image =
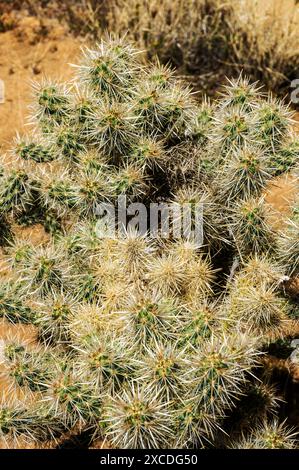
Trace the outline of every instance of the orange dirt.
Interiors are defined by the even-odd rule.
[[[22,132],[28,115],[28,105],[31,100],[31,93],[30,81],[35,80],[40,81],[44,75],[64,81],[70,79],[72,74],[72,68],[65,64],[75,62],[80,53],[80,46],[83,42],[68,35],[67,30],[54,19],[43,21],[33,17],[25,17],[19,20],[15,29],[0,34],[0,79],[4,81],[5,87],[5,103],[0,105],[0,150],[4,151],[8,149],[17,131]]]
[[[298,192],[298,181],[296,177],[291,174],[286,174],[276,179],[271,183],[267,189],[265,196],[266,202],[270,204],[271,208],[273,211],[270,216],[270,221],[272,226],[276,229],[282,229],[285,218],[290,214],[290,206],[295,199]]]

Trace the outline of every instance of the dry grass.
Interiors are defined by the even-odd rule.
[[[15,25],[15,19],[8,15],[18,9],[39,17],[54,17],[67,24],[70,30],[75,34],[83,36],[90,35],[93,39],[102,35],[105,30],[121,34],[127,33],[137,44],[139,48],[146,49],[150,58],[157,54],[163,62],[169,61],[174,65],[190,73],[203,76],[205,80],[211,80],[211,74],[232,75],[244,70],[253,79],[259,79],[270,88],[276,91],[289,85],[290,80],[296,77],[299,64],[299,6],[296,0],[164,0],[66,0],[62,3],[55,0],[28,0],[22,1],[16,0],[0,1],[0,31],[2,18],[2,28],[10,29]]]
[[[178,67],[184,65],[188,70],[199,71],[209,62],[211,67],[213,61],[225,56],[226,39],[228,32],[228,25],[225,19],[229,15],[230,5],[220,0],[165,0],[161,3],[157,0],[132,0],[128,2],[124,0],[113,0],[107,16],[108,24],[108,30],[123,33],[128,32],[129,37],[135,40],[141,48],[148,50],[150,56],[157,54],[164,61],[168,60]]]
[[[289,79],[295,78],[299,63],[299,7],[296,0],[168,0],[161,2],[154,0],[114,0],[111,4],[108,20],[110,30],[122,32],[128,31],[141,47],[148,48],[151,54],[157,53],[164,59],[169,59],[177,65],[184,65],[187,69],[200,73],[205,68],[214,69],[220,65],[225,66],[229,72],[244,70],[255,79],[260,79],[268,85],[278,87]]]
[[[241,0],[237,2],[233,2],[234,6],[234,15],[236,19],[235,24],[231,25],[232,37],[231,43],[233,47],[234,55],[234,59],[239,68],[251,71],[256,74],[266,83],[270,83],[274,86],[279,84],[288,78],[296,78],[299,62],[299,6],[297,0]]]

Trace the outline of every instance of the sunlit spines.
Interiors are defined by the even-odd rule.
[[[27,324],[34,323],[35,319],[35,315],[33,310],[24,302],[17,286],[12,283],[3,283],[0,288],[0,318],[4,318],[11,323],[22,323]]]
[[[168,89],[164,89],[149,81],[145,80],[140,82],[134,90],[132,105],[135,113],[137,126],[145,133],[149,135],[154,134],[161,135],[167,140],[179,139],[185,137],[189,121],[193,118],[193,113],[195,108],[195,104],[193,100],[191,90],[178,82]]]
[[[210,137],[210,133],[212,129],[213,121],[213,116],[215,111],[215,107],[211,103],[207,97],[205,97],[201,104],[194,111],[191,121],[187,126],[187,135],[189,136],[197,142],[201,144],[206,143]]]
[[[237,199],[242,199],[261,195],[271,177],[271,168],[267,162],[267,157],[263,151],[257,147],[250,147],[246,145],[244,148],[234,150],[229,159],[225,160],[224,165],[219,167],[219,171],[216,173],[215,178],[218,189],[217,198],[223,203],[228,205],[233,201]]]
[[[164,107],[164,114],[166,118],[166,123],[165,130],[162,129],[167,141],[185,140],[188,132],[188,125],[197,110],[196,106],[196,102],[193,97],[193,93],[189,87],[177,82],[169,91],[166,97],[166,101]]]
[[[263,147],[268,148],[277,149],[280,145],[284,138],[284,135],[291,126],[292,122],[292,113],[288,106],[278,99],[274,99],[270,94],[267,101],[261,101],[256,107],[254,111],[254,125],[252,131],[253,136]]]
[[[84,86],[80,83],[75,83],[71,91],[69,107],[68,111],[69,115],[69,125],[74,127],[81,133],[85,136],[89,129],[90,125],[90,119],[92,115],[96,109],[97,105],[97,98],[90,88],[88,86]]]
[[[155,249],[150,239],[144,235],[139,234],[135,231],[130,230],[123,233],[122,232],[116,241],[114,250],[113,251],[113,255],[120,261],[120,265],[132,278],[143,279],[146,269],[146,265],[149,261],[154,253]]]
[[[278,259],[281,264],[284,268],[287,275],[293,275],[298,272],[299,264],[299,222],[295,219],[290,219],[286,221],[284,230],[279,232],[276,239],[277,245],[277,251]]]
[[[148,69],[144,71],[146,79],[151,83],[159,88],[169,88],[174,84],[175,80],[175,71],[168,65],[161,64],[158,58],[154,62],[149,65]]]
[[[136,79],[141,69],[141,65],[138,63],[137,56],[140,53],[134,47],[126,43],[123,38],[119,38],[107,37],[99,42],[94,49],[83,48],[83,59],[80,65],[74,65],[77,68],[79,80],[91,88],[99,96],[108,98],[110,100],[115,99],[124,100],[130,93],[130,87]]]
[[[54,364],[54,359],[50,351],[44,350],[40,348],[24,348],[12,355],[12,351],[11,346],[16,347],[8,342],[5,347],[4,354],[5,358],[4,363],[4,376],[8,376],[12,384],[12,393],[16,395],[19,388],[21,387],[27,391],[35,392],[44,391],[47,387],[47,383],[53,378]]]
[[[97,303],[89,303],[81,301],[72,312],[72,314],[68,322],[69,330],[70,345],[75,349],[80,349],[83,344],[83,346],[89,343],[90,339],[95,336],[102,336],[112,331],[117,332],[121,331],[124,327],[124,322],[125,318],[122,318],[119,312],[109,311],[105,310]]]
[[[237,449],[293,449],[298,447],[298,440],[297,436],[298,434],[295,429],[288,426],[284,422],[280,423],[277,419],[271,422],[262,421],[256,429],[252,429],[251,433],[248,437],[244,437],[241,441],[233,443],[230,447]]]
[[[0,314],[12,322],[22,321],[35,324],[23,328],[32,329],[40,346],[27,350],[23,344],[9,347],[11,371],[27,399],[33,393],[43,400],[45,423],[53,416],[60,424],[60,435],[66,427],[71,433],[92,430],[116,447],[204,447],[219,443],[220,427],[244,392],[256,399],[263,408],[274,409],[276,403],[271,390],[260,387],[249,393],[252,375],[256,373],[258,346],[266,348],[269,342],[289,333],[294,323],[287,321],[291,306],[285,295],[286,277],[297,272],[296,253],[282,261],[281,255],[290,253],[283,243],[277,255],[266,206],[258,199],[276,170],[273,161],[289,142],[289,120],[283,107],[277,106],[274,115],[262,115],[261,110],[269,106],[255,84],[251,85],[242,77],[228,84],[223,96],[214,103],[197,104],[190,89],[181,82],[166,65],[139,63],[136,51],[122,39],[107,38],[92,50],[85,49],[85,57],[71,88],[58,85],[53,90],[40,86],[36,114],[43,136],[22,144],[18,161],[30,179],[29,196],[32,205],[13,199],[4,217],[8,220],[22,212],[16,223],[47,222],[52,236],[50,242],[38,247],[17,238],[14,246],[3,247],[9,267],[13,268],[12,278],[16,286],[0,292]],[[131,218],[126,230],[106,230],[102,202],[116,204],[119,195],[145,206],[132,206],[142,211],[154,202],[172,202],[181,206],[187,205],[194,217],[197,203],[201,208],[198,215],[203,237],[190,237],[186,225],[168,238],[147,239],[149,212],[142,214],[147,225],[141,236],[131,229],[138,217]],[[49,164],[42,143],[54,151],[57,161]],[[44,375],[43,349],[52,356]],[[292,148],[284,156],[293,161],[296,150]],[[291,218],[296,225],[299,213],[294,210]],[[169,221],[171,230],[177,221],[176,214]],[[16,329],[24,326],[5,323],[6,327]],[[39,424],[40,411],[35,410],[36,420]]]
[[[192,223],[197,223],[196,229],[200,233],[202,233],[202,244],[211,249],[217,249],[222,245],[228,243],[228,237],[226,225],[224,221],[226,213],[225,209],[221,207],[215,196],[213,189],[202,183],[200,190],[193,186],[185,186],[179,189],[174,195],[172,200],[174,213],[173,222],[175,223],[178,218],[175,211],[178,210],[179,220],[182,221],[182,210],[190,214]]]
[[[128,197],[128,199],[133,201],[138,198],[147,194],[149,187],[150,179],[146,175],[143,168],[140,164],[134,163],[125,163],[124,165],[119,167],[118,171],[115,171],[111,176],[111,183],[113,191],[115,196],[119,196],[123,195]]]
[[[193,388],[190,394],[201,399],[206,410],[213,413],[220,414],[226,409],[233,407],[235,400],[239,397],[246,382],[247,376],[256,363],[258,354],[256,349],[255,340],[238,332],[231,334],[213,335],[194,350],[190,360],[191,369],[194,373],[193,384]]]
[[[279,287],[280,283],[285,279],[285,274],[284,269],[275,259],[266,254],[252,254],[245,261],[241,268],[237,273],[234,278],[234,283],[241,285],[248,285],[249,283],[253,286],[257,287],[261,285]]]
[[[29,239],[23,239],[15,237],[8,246],[6,250],[7,255],[6,259],[13,269],[26,265],[30,258],[33,252],[33,248],[32,244]]]
[[[66,361],[61,361],[57,363],[55,373],[53,379],[47,383],[47,388],[43,395],[43,401],[50,413],[58,416],[63,424],[68,427],[72,427],[76,425],[80,428],[84,427],[96,422],[97,417],[99,417],[101,410],[101,403],[99,391],[89,383],[81,379],[74,371],[72,365],[66,365],[71,361],[66,358]]]
[[[189,281],[188,272],[189,265],[186,260],[178,258],[170,254],[163,254],[160,256],[152,257],[147,264],[147,279],[150,286],[157,290],[159,290],[166,295],[176,295],[183,291],[185,284]]]
[[[271,247],[273,251],[274,239],[274,232],[268,220],[267,206],[263,198],[249,198],[237,201],[234,205],[231,211],[231,216],[229,224],[229,229],[236,244],[238,250],[241,255],[248,255],[249,253],[260,254],[264,252],[268,252]]]
[[[187,348],[188,350],[200,346],[202,342],[208,339],[213,335],[217,334],[221,326],[219,307],[215,302],[210,302],[206,299],[201,298],[197,299],[193,298],[190,303],[184,306],[182,321],[182,328],[179,340],[183,347]]]
[[[283,173],[287,172],[293,169],[297,165],[299,153],[299,142],[298,135],[294,132],[290,132],[282,142],[281,146],[277,150],[273,155],[270,155],[270,163],[273,169],[272,172],[274,176],[278,176]]]
[[[53,148],[52,142],[42,137],[38,139],[36,135],[26,135],[22,137],[18,135],[14,143],[14,146],[11,152],[19,158],[25,160],[31,160],[37,163],[44,163],[53,161],[57,156]]]
[[[188,396],[188,392],[186,395],[176,408],[175,412],[175,423],[176,427],[175,448],[195,448],[195,449],[208,447],[213,441],[214,435],[217,431],[221,431],[220,424],[224,416],[220,413],[216,415],[215,413],[205,409],[205,407],[196,397],[190,398]]]
[[[53,439],[63,432],[64,428],[54,416],[48,413],[46,409],[40,404],[30,404],[30,406],[15,400],[2,399],[0,405],[0,437],[3,443],[9,448],[14,448],[27,442],[32,444],[32,442],[42,442],[48,440]]]
[[[96,149],[88,149],[88,150],[81,152],[76,155],[76,165],[77,163],[76,169],[80,171],[80,170],[88,174],[107,173],[109,170],[109,158],[101,152]]]
[[[0,212],[5,213],[10,212],[17,213],[27,209],[32,205],[32,202],[34,190],[33,182],[27,170],[20,165],[18,168],[14,168],[9,171],[7,170],[1,178],[0,185]]]
[[[186,353],[175,344],[159,343],[155,341],[149,346],[145,347],[144,352],[144,356],[138,358],[136,370],[136,381],[142,384],[146,384],[149,389],[156,392],[159,396],[163,397],[165,401],[177,400],[182,394],[186,380],[183,375],[187,366]]]
[[[50,244],[49,246],[43,247],[40,246],[33,249],[29,258],[25,264],[19,265],[17,270],[22,287],[24,295],[34,294],[43,297],[51,293],[55,293],[62,292],[68,282],[70,282],[71,274],[70,276],[71,267],[61,250]]]
[[[35,324],[38,330],[38,335],[40,340],[46,343],[56,344],[57,343],[66,343],[69,339],[69,322],[73,315],[73,311],[77,304],[76,298],[69,295],[57,294],[48,296],[43,302],[38,302],[35,306]]]
[[[216,279],[216,274],[218,270],[213,268],[212,264],[210,260],[202,256],[198,256],[197,259],[191,261],[188,264],[186,279],[186,285],[184,291],[184,297],[187,299],[193,299],[204,298],[209,295],[213,295],[213,287],[215,283]]]
[[[138,126],[143,132],[148,134],[157,133],[161,133],[167,123],[167,121],[164,108],[166,104],[167,91],[152,83],[145,80],[138,84],[138,87],[134,89],[134,95],[133,108],[136,118],[136,122]]]
[[[138,346],[144,347],[154,341],[160,341],[175,340],[181,324],[181,307],[175,299],[170,297],[164,297],[158,292],[149,292],[136,294],[131,297],[122,311],[121,317],[124,323],[124,333]]]
[[[135,351],[131,344],[124,338],[112,332],[107,331],[93,332],[82,341],[78,346],[74,345],[77,353],[76,364],[76,368],[79,374],[84,380],[89,380],[97,386],[102,393],[109,393],[113,394],[119,391],[127,382],[132,375],[136,367],[134,360]]]
[[[106,404],[103,411],[103,416],[101,420],[101,426],[105,429],[105,433],[110,442],[118,448],[134,449],[139,448],[143,449],[154,448],[167,448],[172,441],[174,436],[172,426],[172,415],[166,403],[163,403],[157,393],[150,389],[145,389],[133,384],[129,387],[124,389],[120,394],[113,397]]]
[[[32,108],[32,113],[35,120],[36,120],[43,126],[50,129],[56,123],[60,124],[67,116],[69,101],[69,91],[65,84],[59,83],[55,81],[46,80],[44,79],[41,83],[33,82],[33,89],[35,97],[35,102]]]
[[[253,119],[251,115],[243,109],[238,107],[229,107],[231,108],[217,110],[213,118],[213,128],[211,136],[213,144],[220,152],[220,156],[223,158],[227,158],[231,151],[242,148],[246,143],[250,141],[250,136],[253,123]]]
[[[110,102],[104,99],[104,100],[100,102],[96,110],[92,115],[88,135],[92,142],[97,145],[99,149],[113,156],[126,154],[132,144],[138,138],[138,132],[136,126],[136,119],[132,106],[128,103],[124,103],[117,101]]]
[[[36,173],[35,184],[36,191],[39,196],[39,202],[41,206],[46,208],[49,211],[54,211],[61,216],[62,216],[71,209],[73,209],[76,203],[76,189],[75,184],[68,171],[64,170],[57,171],[43,171]]]
[[[162,141],[154,138],[155,137],[142,137],[139,141],[134,144],[128,154],[128,161],[136,162],[137,164],[142,166],[146,169],[153,170],[153,169],[162,168],[166,165],[167,157]]]
[[[266,342],[274,338],[280,337],[288,323],[289,306],[287,300],[277,293],[275,287],[262,284],[256,287],[249,281],[238,284],[232,288],[230,294],[230,299],[228,304],[229,314],[233,319],[240,322],[247,331],[251,331],[253,335],[260,336],[262,341]]]
[[[71,163],[76,160],[77,153],[84,151],[86,147],[86,142],[85,144],[86,136],[80,130],[75,128],[75,126],[71,126],[67,123],[68,124],[56,125],[54,126],[51,133],[51,137],[55,143],[55,148],[57,156],[62,156],[66,161]]]
[[[251,84],[247,77],[243,77],[241,73],[237,79],[227,79],[227,84],[223,86],[223,90],[221,93],[219,101],[219,106],[223,108],[230,107],[238,107],[245,110],[249,112],[253,110],[254,107],[260,100],[263,95],[260,90],[263,87],[259,86],[257,82]]]
[[[103,202],[107,202],[112,195],[114,194],[111,182],[105,173],[99,172],[90,173],[90,172],[83,171],[78,174],[77,181],[74,206],[80,217],[92,219],[96,217],[99,204]]]
[[[93,276],[95,285],[99,294],[99,295],[106,292],[113,286],[116,286],[116,289],[119,289],[119,297],[123,296],[123,288],[128,287],[126,276],[125,268],[120,257],[114,257],[104,256],[102,257],[100,253],[99,255],[92,257],[90,264],[90,272]],[[124,287],[119,287],[122,285]]]

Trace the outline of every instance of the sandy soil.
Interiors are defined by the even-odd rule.
[[[36,18],[26,17],[19,21],[14,29],[0,34],[0,79],[4,81],[5,87],[5,103],[0,105],[0,152],[8,149],[13,138],[17,131],[23,131],[32,94],[30,83],[33,79],[39,81],[44,77],[50,76],[59,80],[69,80],[72,74],[72,68],[65,64],[75,62],[80,53],[80,46],[83,41],[70,36],[65,28],[54,19],[40,21]]]

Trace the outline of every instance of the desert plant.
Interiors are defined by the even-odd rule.
[[[257,335],[261,335],[262,341],[267,341],[267,336],[276,335],[282,335],[284,327],[288,322],[288,313],[289,306],[287,301],[276,292],[274,287],[268,287],[262,283],[261,285],[255,286],[251,283],[247,281],[242,283],[231,289],[228,309],[230,314],[234,318],[240,321],[248,328],[252,329],[253,333]]]
[[[13,389],[27,397],[33,393],[36,403],[35,414],[39,425],[41,407],[46,430],[77,430],[99,436],[120,447],[203,447],[215,444],[225,422],[244,393],[248,392],[259,357],[259,348],[284,334],[284,325],[289,323],[290,303],[281,286],[291,260],[292,272],[296,271],[296,254],[285,260],[277,255],[274,230],[269,224],[263,192],[273,174],[270,163],[279,153],[289,134],[289,112],[283,103],[264,99],[258,88],[242,78],[230,82],[216,102],[198,105],[190,88],[176,78],[170,69],[157,62],[147,64],[124,39],[106,37],[92,50],[86,49],[72,86],[47,82],[35,87],[37,102],[33,118],[37,137],[20,137],[13,150],[19,157],[12,169],[5,168],[0,180],[0,213],[15,226],[14,215],[41,221],[49,232],[49,240],[37,245],[16,234],[4,251],[11,273],[0,291],[0,316],[12,323],[30,323],[39,343],[32,348],[12,346],[2,350]],[[199,216],[201,239],[193,236],[184,226],[180,233],[175,229],[179,219],[174,211],[151,234],[148,213],[154,203],[180,208],[187,205],[192,229],[198,228],[193,218]],[[22,422],[17,421],[12,424],[12,434],[23,434]],[[120,206],[130,202],[130,217],[125,221]],[[105,219],[108,202],[113,221]],[[250,140],[258,134],[260,141],[253,147]]]
[[[233,205],[231,209],[231,220],[229,224],[229,229],[236,244],[239,253],[247,255],[250,253],[258,254],[269,251],[269,247],[273,249],[274,241],[274,235],[273,230],[267,219],[267,206],[265,203],[263,198],[258,199],[254,198],[249,198],[244,200],[240,200]]]
[[[297,160],[299,152],[299,146],[298,137],[295,133],[291,133],[291,134],[287,136],[285,141],[283,141],[280,148],[275,157],[271,160],[270,164],[273,169],[272,172],[277,176],[295,167],[296,167]]]
[[[234,448],[245,449],[293,449],[297,447],[296,440],[296,436],[297,434],[294,429],[289,427],[284,424],[286,423],[280,423],[276,420],[268,423],[267,421],[260,423],[257,429],[253,430],[251,435],[233,446]]]
[[[239,334],[238,339],[233,339],[225,334],[221,333],[203,342],[199,350],[194,350],[191,359],[193,378],[191,392],[191,396],[198,397],[203,409],[212,414],[219,415],[225,409],[229,409],[235,398],[241,393],[242,387],[246,381],[248,373],[257,359],[257,353],[255,349],[254,342],[244,335]]]
[[[12,323],[31,323],[35,321],[35,316],[33,310],[27,305],[22,301],[22,297],[19,291],[15,286],[10,283],[6,283],[1,285],[0,294],[0,317],[5,318]]]
[[[134,363],[134,348],[124,339],[106,331],[97,334],[93,333],[82,341],[80,346],[73,345],[79,351],[77,363],[79,372],[82,376],[96,384],[102,390],[106,393],[110,392],[113,394],[119,391],[133,374],[136,366]]]
[[[16,140],[14,150],[13,148],[13,153],[18,157],[25,160],[32,160],[37,163],[44,163],[49,162],[55,159],[55,154],[52,146],[48,141],[41,138],[39,142],[37,141],[36,136],[26,136],[22,139],[19,135]]]
[[[6,399],[1,401],[0,412],[0,436],[8,448],[15,447],[22,438],[25,442],[42,442],[48,439],[55,438],[55,435],[59,435],[63,431],[63,427],[52,415],[47,413],[46,409],[42,406],[37,407],[32,405],[29,408],[24,406],[21,402]]]
[[[11,344],[8,342],[5,347],[4,355],[5,357],[5,373],[9,376],[12,381],[12,385],[14,388],[25,387],[34,392],[46,389],[47,385],[46,385],[52,378],[53,365],[50,360],[54,359],[48,351],[30,350],[16,344]]]
[[[185,382],[181,379],[187,364],[185,352],[170,344],[165,346],[154,341],[150,348],[145,348],[145,355],[139,362],[136,374],[136,380],[141,382],[139,384],[146,383],[149,388],[156,390],[160,397],[164,397],[167,403],[168,402],[180,396]]]
[[[101,424],[114,445],[121,448],[163,448],[168,447],[169,443],[173,437],[173,433],[170,423],[170,415],[167,409],[167,404],[160,399],[157,393],[152,393],[148,390],[144,390],[137,386],[133,386],[127,390],[124,390],[121,395],[117,395],[108,403],[104,409],[104,418]]]
[[[228,161],[226,161],[221,169],[224,175],[221,179],[221,186],[219,189],[219,198],[227,203],[234,200],[249,197],[259,196],[265,188],[267,183],[271,177],[272,170],[267,161],[267,156],[258,148],[252,148],[245,146],[245,148],[236,150]]]

